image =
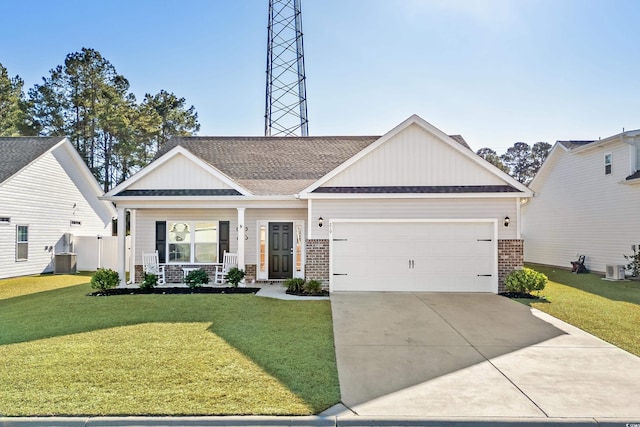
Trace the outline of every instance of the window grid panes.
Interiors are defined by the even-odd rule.
[[[168,262],[173,263],[213,263],[217,262],[218,256],[218,222],[167,222],[168,233],[167,246]]]
[[[28,260],[28,226],[17,225],[16,242],[16,260]]]
[[[605,154],[605,173],[606,175],[611,174],[612,170],[612,154],[608,153],[610,154]]]

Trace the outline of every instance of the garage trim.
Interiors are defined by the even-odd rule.
[[[491,292],[498,294],[498,220],[494,218],[492,219],[483,218],[479,219],[468,218],[460,219],[414,219],[410,218],[396,219],[387,218],[379,219],[368,219],[364,218],[358,219],[352,219],[341,218],[337,219],[330,219],[329,224],[329,285],[330,291],[333,291],[334,285],[334,264],[333,260],[334,248],[334,224],[337,223],[432,223],[487,223],[492,224],[493,231],[492,252],[494,255],[492,265],[492,279]]]

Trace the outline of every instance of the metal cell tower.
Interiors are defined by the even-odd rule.
[[[300,0],[269,0],[268,44],[267,50],[266,89],[265,120],[265,136],[308,136],[308,128],[304,58]]]

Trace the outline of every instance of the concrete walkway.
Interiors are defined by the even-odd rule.
[[[545,314],[503,297],[491,294],[397,293],[359,293],[332,293],[332,305],[336,351],[343,403],[351,410],[338,414],[342,417],[416,417],[433,419],[455,417],[534,420],[579,418],[585,423],[594,419],[623,418],[626,423],[640,423],[640,359],[587,333]]]

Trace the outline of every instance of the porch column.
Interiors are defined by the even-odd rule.
[[[118,207],[117,212],[117,261],[116,265],[120,280],[120,285],[126,285],[126,209]]]
[[[130,214],[130,225],[129,246],[126,251],[129,256],[129,265],[128,267],[130,275],[129,283],[135,283],[135,256],[136,250],[135,246],[136,226],[136,209],[129,210]],[[125,241],[126,243],[126,236]],[[126,254],[125,259],[126,261]]]
[[[238,246],[237,250],[238,254],[238,269],[245,270],[245,208],[237,208],[238,230]]]

